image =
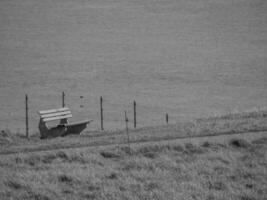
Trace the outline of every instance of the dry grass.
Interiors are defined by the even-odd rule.
[[[141,128],[134,130],[130,130],[130,142],[136,142],[157,141],[196,136],[198,137],[207,136],[213,136],[225,134],[227,135],[231,134],[249,132],[258,132],[267,130],[267,111],[252,111],[254,112],[236,113],[215,117],[203,119],[199,119],[189,122],[182,122],[180,123],[162,126]],[[51,140],[42,140],[38,139],[37,135],[33,136],[28,140],[24,137],[18,135],[14,135],[7,130],[0,135],[0,143],[3,144],[0,148],[0,153],[24,152],[55,149],[79,147],[84,147],[102,145],[127,143],[127,138],[124,130],[111,132],[85,132],[80,137],[76,136],[70,136],[63,138],[58,138]]]
[[[41,199],[45,200],[54,199],[163,199],[231,199],[243,200],[264,199],[266,195],[267,177],[267,141],[266,137],[258,139],[249,138],[240,139],[243,135],[227,137],[232,139],[225,140],[208,138],[204,141],[197,137],[195,140],[187,139],[183,142],[176,140],[160,141],[165,139],[180,138],[191,136],[230,134],[238,132],[265,130],[265,114],[247,113],[229,115],[166,126],[145,128],[130,131],[131,142],[149,141],[159,139],[157,142],[138,144],[131,144],[131,149],[124,145],[106,147],[92,148],[72,148],[76,147],[103,144],[125,143],[125,132],[97,133],[92,133],[77,137],[56,138],[55,140],[40,140],[35,137],[28,140],[15,136],[10,137],[10,133],[2,133],[2,137],[11,141],[0,149],[2,153],[12,151],[51,150],[48,152],[38,152],[26,154],[2,155],[0,159],[0,196],[4,199]],[[66,146],[70,149],[59,149]]]
[[[225,142],[212,142],[208,141],[197,144],[191,142],[181,143],[138,145],[132,146],[130,153],[128,147],[109,147],[93,150],[73,150],[57,151],[46,153],[37,153],[2,156],[0,160],[0,194],[3,199],[112,199],[182,199],[202,199],[263,200],[267,194],[267,141],[266,137],[251,141],[243,139],[235,138]]]

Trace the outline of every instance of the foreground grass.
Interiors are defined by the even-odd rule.
[[[132,146],[130,151],[124,146],[109,148],[100,148],[93,150],[74,150],[56,151],[48,153],[21,154],[0,157],[0,193],[1,199],[112,199],[207,199],[221,199],[254,200],[266,199],[267,193],[267,137],[255,140],[233,139],[226,142],[204,142],[197,144],[191,142],[181,143],[138,145]]]

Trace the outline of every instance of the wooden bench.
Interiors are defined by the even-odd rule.
[[[86,125],[92,121],[93,120],[86,120],[73,123],[68,123],[68,118],[72,118],[72,114],[69,108],[65,107],[64,108],[45,110],[43,110],[38,112],[40,116],[39,127],[41,138],[48,138],[60,136],[64,136],[70,134],[79,134],[88,126]],[[48,128],[47,123],[53,121],[57,121],[55,120],[60,120],[58,125],[49,127]]]

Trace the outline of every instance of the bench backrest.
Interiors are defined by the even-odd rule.
[[[47,122],[57,120],[69,118],[73,117],[72,116],[71,112],[69,108],[63,107],[65,108],[53,109],[47,110],[43,110],[38,112],[40,116],[41,119],[45,122]]]

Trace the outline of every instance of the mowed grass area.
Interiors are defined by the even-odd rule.
[[[0,129],[10,128],[12,132],[23,132],[25,117],[24,104],[24,96],[27,92],[29,96],[30,126],[31,134],[37,130],[38,118],[37,111],[61,106],[61,92],[65,91],[67,104],[74,113],[73,121],[90,117],[95,121],[89,126],[93,130],[99,129],[99,97],[104,96],[105,129],[121,129],[124,125],[123,116],[124,110],[128,111],[132,123],[132,101],[136,99],[137,105],[138,125],[142,127],[163,124],[165,113],[170,113],[170,122],[174,123],[182,119],[195,118],[241,110],[267,106],[266,86],[267,18],[267,2],[262,0],[114,0],[0,0],[0,7]]]
[[[244,139],[236,138],[229,140],[206,141],[197,143],[190,142],[154,143],[143,145],[132,145],[130,152],[126,144],[116,147],[103,147],[94,149],[65,150],[26,154],[17,154],[0,157],[0,191],[1,199],[33,199],[37,200],[64,199],[95,199],[134,200],[163,199],[174,200],[178,199],[191,200],[220,200],[224,199],[235,200],[265,200],[267,195],[267,137],[257,139]]]

